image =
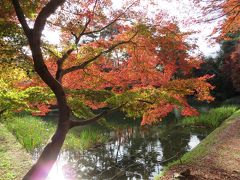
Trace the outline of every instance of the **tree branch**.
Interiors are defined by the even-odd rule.
[[[134,4],[133,2],[130,6],[129,6],[120,14],[114,19],[106,25],[103,27],[99,29],[83,33],[83,35],[88,35],[100,32],[109,27],[119,20],[119,18],[125,14]]]
[[[84,126],[97,121],[103,117],[104,117],[112,113],[113,112],[114,112],[124,106],[125,105],[121,105],[121,106],[108,110],[106,110],[92,118],[85,120],[75,121],[77,120],[71,120],[70,123],[70,129],[74,127],[80,126]]]
[[[17,17],[23,29],[25,34],[26,34],[27,37],[29,37],[30,31],[30,29],[26,21],[26,19],[22,9],[18,0],[12,0],[12,3],[14,7]]]
[[[207,19],[204,21],[202,22],[209,22],[213,21],[217,19],[219,19],[227,15],[228,15],[233,11],[240,6],[240,4],[235,5],[231,10],[230,10],[218,16]],[[219,7],[219,9],[223,8],[224,7]]]
[[[87,28],[91,21],[90,17],[85,24],[83,28],[79,34],[80,35],[77,35],[73,33],[72,34],[75,38],[75,45],[79,45],[78,44],[80,40],[83,35],[89,35],[95,33],[100,32],[113,24],[123,15],[126,13],[129,8],[133,6],[134,3],[132,4],[126,8],[126,10],[115,18],[114,20],[102,28],[98,30],[87,32],[85,32]],[[60,59],[59,58],[57,62],[58,68],[56,74],[56,79],[59,81],[61,81],[62,76],[67,73],[67,72],[62,69],[62,66],[64,62],[75,49],[76,48],[71,48],[67,50]],[[108,52],[103,52],[98,55],[97,56],[97,57],[93,59],[88,62],[83,63],[82,66],[84,66],[83,69],[87,64],[88,64],[96,59],[102,55],[103,54]],[[95,3],[92,11],[94,14],[95,9],[97,6],[98,0],[95,0]],[[86,65],[84,65],[85,63]],[[82,69],[81,67],[80,69]]]
[[[75,38],[75,45],[79,45],[78,44],[80,40],[80,39],[85,31],[87,27],[91,21],[91,19],[87,19],[89,20],[85,23],[84,27],[81,32],[78,36],[76,34],[72,33],[72,34]],[[76,48],[71,48],[67,50],[59,60],[58,58],[58,64],[62,64],[74,50]]]
[[[240,11],[238,11],[238,13],[234,16],[230,22],[228,22],[228,23],[225,27],[223,26],[225,30],[229,30],[228,29],[238,16],[240,13]]]
[[[116,44],[113,45],[106,50],[101,52],[95,56],[84,62],[79,65],[73,66],[64,70],[63,71],[63,75],[67,74],[68,73],[72,72],[76,70],[83,69],[90,63],[94,61],[104,54],[108,53],[115,49],[117,47],[123,44],[130,43],[135,36],[136,36],[138,32],[136,32],[129,40],[125,41],[121,41]]]
[[[34,32],[38,35],[42,32],[46,23],[48,17],[55,12],[58,7],[62,5],[65,1],[66,0],[52,0],[46,4],[42,9],[38,15],[34,24]]]
[[[71,47],[73,48],[68,49],[63,55],[62,57],[57,60],[57,66],[56,79],[61,82],[62,73],[63,71],[62,66],[64,62],[71,54],[75,49],[76,48]],[[76,34],[72,33],[72,34],[75,38],[75,45],[77,46],[80,40],[88,26],[91,21],[91,19],[88,19],[83,28],[81,32],[78,36]],[[95,3],[94,10],[96,5]],[[97,0],[96,1],[97,3]]]

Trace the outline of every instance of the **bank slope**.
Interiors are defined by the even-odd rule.
[[[237,111],[230,117],[219,127],[216,129],[199,144],[195,149],[190,152],[186,154],[179,160],[169,165],[166,169],[163,176],[155,179],[167,180],[172,179],[174,175],[178,177],[181,172],[189,172],[187,169],[191,170],[190,171],[190,175],[187,173],[183,179],[196,179],[200,180],[202,179],[213,180],[220,179],[218,180],[228,179],[235,180],[240,180],[240,111]]]

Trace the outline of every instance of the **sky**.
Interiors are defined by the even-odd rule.
[[[195,5],[191,0],[155,0],[155,2],[159,8],[166,11],[178,21],[183,23],[179,24],[181,31],[193,31],[198,32],[189,37],[197,40],[196,41],[196,42],[199,47],[200,51],[206,56],[215,56],[216,52],[220,50],[220,48],[219,44],[215,43],[212,42],[214,41],[209,41],[209,37],[212,33],[215,26],[216,28],[218,21],[212,21],[208,23],[194,24],[184,23],[186,21],[190,18],[197,18],[201,16],[201,12],[200,8]]]
[[[144,7],[144,8],[148,8],[149,16],[152,16],[160,10],[167,12],[173,19],[179,22],[179,26],[181,31],[193,31],[197,32],[189,37],[189,41],[193,39],[195,39],[197,45],[198,45],[200,52],[202,52],[204,56],[215,56],[217,52],[221,49],[220,48],[219,44],[215,43],[209,41],[209,37],[211,34],[214,28],[217,24],[218,22],[217,21],[213,22],[214,21],[207,23],[195,24],[183,23],[190,18],[198,17],[200,15],[200,11],[199,8],[195,7],[193,3],[192,4],[190,0],[152,0],[156,5],[154,6],[149,4],[149,0],[141,0],[141,2]],[[43,33],[47,39],[50,43],[56,44],[60,43],[60,32],[55,31],[55,32],[51,31],[46,28],[43,32]],[[127,1],[125,0],[113,0],[113,5],[116,9],[121,7],[123,1]]]

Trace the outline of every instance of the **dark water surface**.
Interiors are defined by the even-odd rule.
[[[153,179],[153,177],[159,174],[163,169],[164,165],[179,158],[185,153],[193,149],[201,140],[207,136],[210,131],[202,128],[194,129],[184,128],[176,125],[176,121],[174,120],[164,123],[158,126],[144,127],[140,127],[138,123],[137,123],[126,128],[117,128],[112,131],[106,131],[105,134],[110,137],[110,141],[106,143],[82,152],[63,151],[59,157],[48,178],[50,180],[58,180],[99,179]]]

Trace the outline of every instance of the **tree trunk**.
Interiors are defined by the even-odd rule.
[[[62,146],[64,142],[68,129],[64,127],[58,127],[55,134],[53,136],[51,140],[44,149],[36,163],[37,164],[34,164],[28,172],[23,179],[24,180],[42,180],[46,179],[59,154]]]
[[[59,81],[61,78],[61,74],[59,70],[59,76],[58,80],[53,77],[49,71],[45,63],[41,48],[41,40],[42,32],[45,26],[48,17],[54,13],[58,7],[62,5],[66,0],[51,0],[42,8],[37,17],[34,23],[33,28],[29,28],[28,24],[23,11],[18,0],[12,0],[13,5],[18,19],[21,25],[28,40],[32,55],[35,70],[41,78],[53,92],[56,97],[59,109],[59,116],[58,123],[56,131],[51,140],[44,149],[42,153],[36,163],[28,172],[23,179],[26,180],[44,180],[47,176],[53,165],[57,159],[64,142],[66,135],[70,128],[70,109],[68,106],[66,96],[64,89]]]
[[[70,109],[67,103],[66,95],[62,86],[50,73],[47,68],[44,62],[42,52],[40,46],[40,39],[34,31],[29,37],[29,41],[31,52],[32,50],[32,55],[34,63],[34,67],[36,71],[41,78],[51,89],[54,93],[56,97],[59,110],[59,117],[56,131],[51,140],[44,149],[42,153],[36,163],[28,172],[23,179],[26,180],[43,180],[47,177],[59,154],[64,142],[66,135],[70,128]]]
[[[67,104],[62,104],[58,103],[59,107],[59,116],[58,125],[56,130],[55,133],[51,139],[51,143],[50,141],[43,150],[43,151],[37,161],[31,168],[28,172],[23,179],[24,180],[45,180],[47,177],[51,169],[56,161],[62,147],[65,140],[65,138],[70,128],[70,110]],[[66,97],[65,95],[57,98],[58,100],[62,97],[64,102]]]

